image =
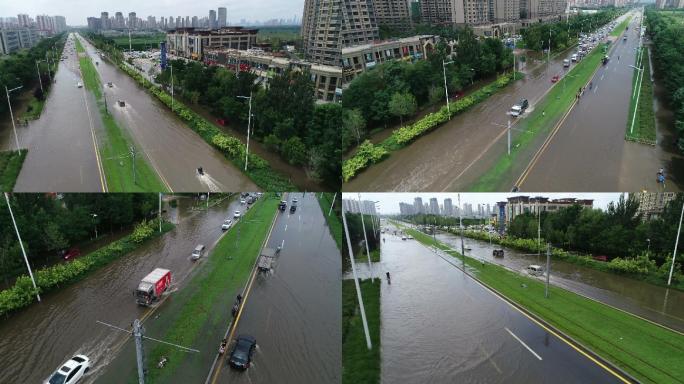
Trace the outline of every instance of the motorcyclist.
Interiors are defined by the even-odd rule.
[[[590,91],[593,87],[593,81],[591,81],[589,85]]]

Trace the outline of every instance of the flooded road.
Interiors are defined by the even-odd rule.
[[[635,70],[629,65],[634,65],[639,44],[638,21],[633,17],[629,30],[625,31],[626,40],[617,39],[608,64],[599,68],[593,79],[593,88],[587,91],[568,116],[547,148],[519,187],[523,190],[534,191],[540,190],[551,191],[660,191],[656,178],[657,169],[664,167],[668,175],[684,172],[684,170],[675,168],[675,162],[683,157],[675,152],[671,141],[665,140],[666,131],[674,127],[659,127],[658,144],[654,146],[624,140],[626,128],[631,114],[630,101],[632,94],[632,80]],[[683,187],[669,182],[666,191],[679,191]],[[650,74],[646,74],[643,81],[650,81]]]
[[[122,128],[127,128],[128,132],[157,172],[170,186],[172,190],[177,192],[218,191],[241,191],[257,189],[253,182],[222,155],[207,143],[189,127],[170,112],[168,108],[138,85],[132,78],[107,61],[101,60],[91,44],[81,37],[81,41],[92,61],[100,63],[96,67],[101,79],[110,110]],[[198,176],[196,169],[199,165],[203,167],[206,175],[202,177]],[[114,102],[120,99],[125,101],[126,107],[120,107]],[[112,88],[105,86],[109,82],[114,83]]]
[[[254,356],[254,363],[246,372],[240,372],[224,366],[216,383],[341,383],[341,263],[340,254],[328,228],[315,194],[289,193],[288,198],[288,208],[295,197],[299,200],[296,212],[292,214],[288,211],[280,213],[267,246],[273,248],[284,246],[271,272],[258,275],[247,300],[235,335],[248,334],[256,338],[258,347]]]
[[[630,278],[554,259],[551,266],[551,283],[560,287],[632,313],[684,333],[684,292],[673,289],[668,289]],[[482,241],[465,237],[464,242],[466,248],[471,248],[465,255],[504,266],[517,271],[524,271],[527,266],[531,264],[545,265],[546,259],[545,255],[530,254]],[[436,238],[460,251],[460,237],[452,234],[438,233]],[[494,258],[491,253],[495,249],[504,249],[504,258]]]
[[[85,383],[92,383],[102,372],[103,367],[116,357],[118,346],[127,336],[96,323],[98,319],[126,329],[136,317],[142,317],[149,309],[136,305],[132,293],[142,277],[157,267],[170,269],[173,274],[172,292],[182,287],[195,266],[201,265],[190,260],[190,254],[197,244],[206,244],[209,252],[222,233],[220,226],[225,218],[240,205],[233,200],[221,202],[207,211],[194,207],[194,200],[184,198],[179,200],[178,208],[168,208],[167,217],[177,222],[176,228],[161,237],[151,240],[139,248],[104,267],[90,274],[80,281],[43,296],[43,302],[35,304],[6,318],[0,319],[0,383],[37,383],[44,379],[62,363],[75,354],[82,353],[89,356],[93,365]]]
[[[506,127],[509,108],[521,98],[527,98],[530,103],[529,112],[551,87],[550,77],[563,70],[562,61],[566,56],[562,54],[551,60],[550,66],[540,62],[527,63],[529,70],[523,80],[516,81],[466,112],[457,116],[431,133],[421,137],[406,147],[395,152],[387,159],[366,169],[356,177],[343,185],[343,191],[441,191],[455,188],[453,184],[460,180],[473,166],[490,146],[506,146]]]
[[[55,76],[56,81],[46,101],[40,119],[30,122],[28,126],[17,127],[20,145],[29,149],[28,153],[13,191],[24,192],[44,192],[49,191],[72,192],[98,192],[103,191],[96,155],[95,138],[100,137],[101,127],[94,101],[89,93],[76,86],[81,80],[78,59],[73,48],[74,35],[69,35],[63,54],[68,58],[64,61],[58,61],[59,68]],[[10,130],[3,131],[2,149],[15,149],[14,139]],[[93,131],[86,107],[86,101],[92,115]]]
[[[382,281],[381,299],[382,383],[615,383],[619,380],[583,356],[562,341],[548,333],[449,263],[415,240],[402,241],[401,237],[383,234],[386,239],[381,248],[383,263],[392,276],[392,284]]]

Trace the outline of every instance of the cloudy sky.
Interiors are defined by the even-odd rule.
[[[493,206],[499,201],[505,201],[508,197],[525,195],[532,196],[540,196],[547,197],[554,199],[571,197],[583,199],[594,199],[594,208],[605,209],[611,201],[618,201],[620,193],[549,193],[535,194],[513,193],[460,193],[461,203],[472,203],[475,207],[479,204],[490,204]],[[399,203],[402,202],[413,204],[414,197],[421,197],[424,203],[429,203],[429,199],[433,197],[437,198],[441,206],[445,198],[451,198],[453,205],[457,205],[458,193],[361,193],[361,200],[379,201],[378,205],[380,214],[393,214],[399,212]],[[358,193],[344,193],[342,198],[349,199],[358,199]]]
[[[208,16],[209,10],[221,7],[227,7],[228,21],[236,23],[243,19],[251,20],[290,19],[296,15],[299,20],[302,16],[304,0],[207,0],[199,1],[177,0],[107,0],[0,0],[0,17],[16,17],[18,13],[29,14],[33,19],[37,14],[60,15],[65,16],[68,26],[86,25],[88,16],[99,16],[102,11],[107,11],[111,17],[115,12],[120,11],[126,16],[130,12],[136,12],[137,16],[144,19],[149,15],[156,16],[158,20],[160,16]]]

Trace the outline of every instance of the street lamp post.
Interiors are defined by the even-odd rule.
[[[173,112],[174,110],[174,92],[173,73],[173,68],[171,64],[170,67],[171,85],[171,91],[172,104],[171,106]]]
[[[91,215],[93,219],[94,224],[95,236],[96,240],[98,238],[97,225],[96,219],[98,215],[96,214],[91,214]]]
[[[249,100],[248,122],[247,133],[247,142],[246,146],[245,163],[245,169],[243,170],[247,171],[248,160],[249,148],[250,135],[250,131],[252,112],[252,92],[250,92],[250,96],[249,97],[245,96],[237,96],[238,98],[247,99]]]
[[[36,63],[36,68],[38,76],[40,88],[41,90],[41,92],[44,96],[44,90],[42,85],[42,81],[39,70],[38,64],[38,60],[36,60],[35,65]]]
[[[451,117],[450,112],[449,101],[447,85],[446,72],[446,65],[453,63],[453,61],[445,62],[443,59],[443,71],[444,81],[445,95],[447,110],[448,110],[449,120]]]
[[[684,202],[682,205],[682,212],[681,212],[679,224],[677,234],[675,245],[673,252],[673,254],[671,266],[668,279],[668,287],[669,285],[670,287],[672,278],[675,262],[677,251],[679,241],[679,237],[681,232],[682,226],[682,221],[684,217]]]
[[[15,141],[17,150],[19,150],[19,143],[14,119],[10,100],[10,92],[17,90],[22,88],[24,86],[19,86],[8,90],[7,86],[5,86],[6,94],[9,107],[10,116],[15,137]]]
[[[650,245],[651,241],[650,238],[648,238],[646,239],[647,243],[647,254],[650,254]]]
[[[9,196],[7,192],[5,192],[4,195],[13,224],[18,240],[29,274],[33,284],[34,289],[36,293],[37,301],[40,302],[41,300],[35,280],[29,263],[27,257],[23,243],[21,239],[19,231],[13,213],[9,199]]]
[[[638,88],[636,96],[634,112],[633,113],[632,120],[630,128],[630,134],[632,134],[635,120],[635,116],[638,108],[638,104],[640,95],[641,83],[643,79],[643,68],[641,68],[630,65],[630,67],[631,67],[639,71],[637,74],[638,78],[640,73],[642,75],[641,76],[638,82],[637,87]]]

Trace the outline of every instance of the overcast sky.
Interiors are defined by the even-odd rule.
[[[88,16],[99,17],[101,12],[108,11],[111,18],[115,12],[120,11],[127,17],[129,12],[136,12],[137,16],[145,20],[148,15],[156,16],[158,20],[160,16],[208,16],[209,10],[221,7],[226,7],[229,22],[237,23],[242,19],[252,20],[291,19],[296,15],[299,20],[302,16],[304,0],[205,0],[199,1],[177,0],[115,0],[0,0],[0,17],[16,17],[18,13],[29,14],[33,19],[37,14],[61,15],[66,17],[67,24],[71,26],[86,25]]]
[[[460,193],[461,203],[472,203],[475,207],[479,204],[490,204],[493,206],[500,201],[505,201],[508,197],[525,195],[528,196],[540,196],[547,197],[554,199],[571,197],[583,199],[594,199],[594,208],[605,209],[611,201],[618,201],[620,193],[547,193],[535,194],[513,193]],[[415,197],[421,197],[424,203],[429,203],[429,199],[433,197],[437,198],[440,205],[442,205],[445,198],[451,198],[453,206],[457,205],[458,193],[361,193],[361,200],[379,201],[378,205],[380,214],[392,214],[399,213],[399,203],[402,202],[413,204]],[[358,199],[358,193],[344,193],[342,198],[349,199]]]

